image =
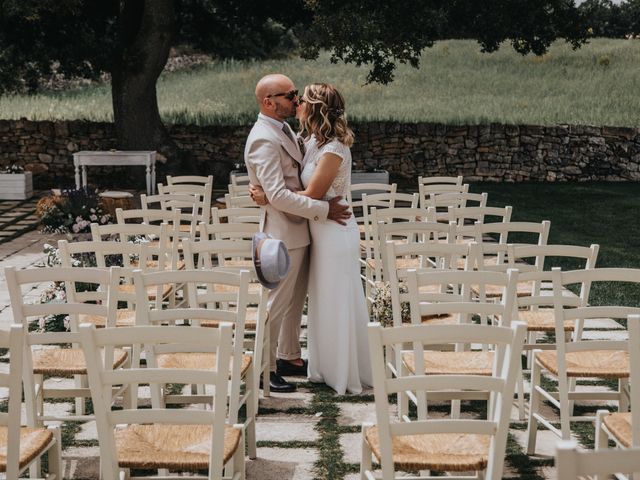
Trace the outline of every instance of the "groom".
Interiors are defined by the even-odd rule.
[[[260,79],[256,86],[255,95],[261,111],[247,139],[244,156],[251,184],[262,187],[269,202],[264,206],[261,230],[284,242],[289,252],[290,268],[288,275],[269,295],[268,304],[271,340],[270,351],[270,389],[275,392],[291,392],[295,390],[295,385],[286,381],[281,375],[307,375],[307,363],[302,360],[299,339],[301,318],[307,291],[310,235],[307,221],[324,221],[328,219],[341,223],[351,215],[347,207],[339,204],[340,196],[328,202],[316,200],[293,193],[303,188],[300,179],[303,156],[294,133],[284,120],[295,116],[299,98],[295,85],[288,77],[280,74],[270,74]]]

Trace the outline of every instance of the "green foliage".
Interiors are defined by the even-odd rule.
[[[611,0],[587,0],[580,4],[579,9],[584,18],[589,28],[588,30],[591,35],[599,37],[621,38],[631,34],[640,34],[640,0],[627,0],[621,3],[615,3]]]

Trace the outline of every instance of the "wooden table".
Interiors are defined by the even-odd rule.
[[[87,183],[86,166],[144,166],[146,169],[146,190],[148,195],[155,194],[156,184],[156,174],[155,170],[156,156],[156,151],[121,151],[114,150],[110,151],[81,151],[73,154],[74,160],[75,178],[76,188],[86,187]],[[82,181],[81,183],[80,168],[82,171]]]

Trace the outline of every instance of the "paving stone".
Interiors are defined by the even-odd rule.
[[[308,408],[311,403],[313,396],[311,393],[299,390],[291,393],[271,393],[270,397],[259,398],[260,408],[267,409],[272,409],[281,411],[285,411],[291,408]]]
[[[361,426],[363,422],[376,423],[375,403],[358,403],[342,402],[339,404],[340,410],[340,415],[337,420],[339,425],[346,426]],[[397,405],[393,404],[391,406],[391,414],[396,415],[397,411]]]
[[[597,330],[585,330],[582,334],[582,340],[621,340],[625,341],[628,340],[628,331],[626,330],[605,331]]]
[[[269,415],[257,416],[256,425],[256,432],[257,440],[262,441],[278,441],[282,442],[295,441],[316,441],[320,438],[315,428],[319,418],[313,416],[291,415],[281,416]]]
[[[340,445],[343,452],[343,461],[346,463],[358,464],[360,463],[362,447],[362,436],[360,432],[356,433],[340,434]]]
[[[99,447],[84,447],[80,448],[72,447],[63,452],[63,477],[68,479],[81,480],[94,480],[100,478],[99,469]]]
[[[98,440],[97,426],[95,421],[91,421],[87,422],[81,424],[81,429],[79,433],[75,437],[76,440]]]
[[[555,454],[556,444],[559,439],[554,433],[548,430],[538,430],[537,434],[536,449],[536,453],[535,457],[553,457]],[[520,445],[526,454],[527,434],[527,430],[516,430],[512,429],[510,432],[519,445]],[[572,434],[572,438],[577,441],[577,437]]]
[[[318,457],[317,449],[300,449],[296,448],[292,449],[282,448],[258,448],[258,458],[254,460],[247,460],[246,467],[246,476],[247,480],[308,480],[314,478],[313,469],[314,464]]]

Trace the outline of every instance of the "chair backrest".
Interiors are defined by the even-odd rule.
[[[19,475],[20,430],[21,422],[22,376],[24,334],[25,330],[22,325],[13,324],[7,329],[0,329],[0,348],[8,350],[10,357],[9,371],[0,371],[0,388],[8,390],[8,411],[0,413],[0,425],[6,427],[6,448],[5,457],[7,478],[17,479]]]
[[[181,183],[166,185],[158,184],[160,194],[182,195],[180,194],[195,195],[198,197],[199,203],[196,210],[192,210],[188,213],[197,216],[197,221],[209,222],[209,218],[212,200],[212,183],[207,183],[203,185]],[[176,207],[182,209],[183,207]]]
[[[400,327],[383,328],[378,324],[371,324],[368,328],[371,362],[372,366],[377,424],[380,441],[381,461],[383,468],[393,466],[392,441],[394,437],[424,434],[465,434],[488,435],[490,439],[486,478],[493,479],[501,478],[509,424],[510,411],[526,328],[525,324],[517,323],[510,327],[501,327],[478,325],[415,325]],[[490,343],[505,354],[500,359],[494,355],[493,376],[467,375],[425,375],[424,367],[415,369],[415,373],[404,371],[392,375],[385,362],[385,349],[402,350],[404,344],[412,344],[415,350],[423,350],[431,345],[454,344],[460,343]],[[425,418],[413,421],[392,422],[388,395],[397,394],[408,390],[427,395],[432,391],[490,391],[495,397],[495,407],[490,410],[486,420],[460,418],[435,419]]]
[[[249,195],[239,196],[233,196],[228,193],[224,197],[227,208],[249,208],[260,209],[260,206],[253,201]]]
[[[222,208],[212,207],[211,212],[211,224],[225,223],[251,223],[260,224],[264,212],[261,209],[253,207],[235,208]]]
[[[166,179],[167,185],[190,184],[203,186],[207,184],[213,185],[213,175],[205,176],[186,175],[184,176],[175,176],[167,175]]]
[[[251,240],[253,235],[259,231],[259,224],[255,223],[212,223],[210,224],[200,223],[199,228],[200,240]]]
[[[573,480],[577,478],[590,478],[597,475],[609,478],[617,473],[629,473],[640,474],[640,448],[624,449],[610,449],[595,451],[589,451],[579,450],[577,444],[574,440],[559,440],[557,444],[555,463],[558,479],[567,480]]]
[[[223,467],[224,438],[227,413],[227,397],[231,351],[232,325],[224,324],[217,329],[197,327],[188,328],[147,326],[122,329],[110,329],[96,330],[93,325],[83,324],[80,329],[81,341],[85,355],[100,445],[102,478],[118,478],[119,474],[117,453],[114,430],[117,425],[139,425],[141,429],[146,424],[187,424],[211,426],[211,451],[209,461],[210,478],[221,478]],[[186,383],[213,386],[213,409],[168,409],[157,403],[150,409],[127,408],[113,411],[109,401],[111,388],[116,385],[137,385],[142,383],[151,384]],[[199,352],[208,351],[216,354],[217,361],[205,370],[177,368],[142,368],[134,367],[117,371],[111,370],[103,359],[103,350],[122,345],[143,345],[147,348],[158,346],[177,352]]]
[[[428,207],[434,207],[439,210],[443,207],[463,208],[470,207],[487,207],[488,197],[488,193],[450,192],[452,193],[440,193],[429,196],[426,200],[428,204]]]
[[[390,184],[382,183],[359,183],[357,184],[351,184],[349,189],[347,192],[347,201],[352,208],[353,209],[362,207],[362,194],[394,193],[397,191],[397,183]]]
[[[180,209],[171,209],[167,210],[159,209],[130,209],[124,210],[121,208],[116,208],[116,219],[118,224],[144,224],[156,226],[165,223],[173,225],[179,225],[184,217],[182,214]]]
[[[546,220],[539,223],[535,222],[498,222],[484,223],[476,222],[475,227],[475,236],[476,242],[481,243],[485,241],[485,237],[489,236],[500,243],[505,244],[511,243],[517,245],[527,244],[532,245],[547,245],[551,223]]]
[[[629,351],[629,361],[631,366],[630,373],[630,395],[631,399],[630,406],[631,415],[632,447],[640,447],[640,369],[634,366],[640,365],[640,315],[631,315],[627,317],[627,326],[629,333],[628,349]]]
[[[191,235],[195,234],[196,227],[201,218],[208,218],[211,206],[211,200],[209,197],[209,203],[205,204],[206,200],[203,195],[183,192],[181,193],[161,193],[154,195],[149,195],[141,194],[141,208],[144,210],[180,210],[180,223],[190,226],[189,233]],[[182,186],[173,186],[174,189]],[[158,188],[163,188],[160,183]],[[206,208],[207,212],[203,213]]]
[[[427,208],[430,206],[436,206],[429,203],[434,201],[433,197],[439,194],[452,193],[468,193],[468,184],[463,184],[463,176],[449,177],[444,176],[438,177],[426,177],[418,176],[418,190],[420,201],[420,206],[423,208]]]
[[[374,207],[378,210],[397,207],[410,208],[418,208],[418,194],[410,194],[393,192],[391,193],[382,193],[369,195],[364,193],[362,196],[362,219],[356,219],[358,223],[362,225],[361,233],[366,245],[368,245],[372,242],[373,234],[373,220],[371,212]],[[367,257],[371,258],[372,251],[367,249]]]
[[[230,180],[231,184],[236,185],[244,185],[249,184],[250,180],[249,174],[231,173],[230,176]]]
[[[620,268],[598,268],[568,271],[563,272],[560,268],[554,267],[552,271],[554,310],[556,326],[556,349],[558,353],[558,373],[560,378],[566,381],[566,366],[565,353],[600,350],[619,351],[627,351],[629,346],[627,340],[590,340],[582,338],[581,332],[591,321],[604,318],[625,319],[630,315],[640,315],[640,307],[615,304],[602,305],[600,299],[592,293],[603,288],[612,289],[619,289],[625,285],[631,285],[637,289],[640,284],[640,269]],[[580,289],[578,308],[567,308],[567,298],[563,290],[574,287]],[[564,334],[564,322],[575,322],[574,335],[570,340],[566,340]]]
[[[447,221],[455,221],[457,228],[457,235],[458,239],[471,238],[475,238],[475,223],[511,222],[512,206],[500,207],[459,207],[449,206],[445,217]]]
[[[228,194],[232,197],[244,197],[249,196],[249,184],[228,184]]]

